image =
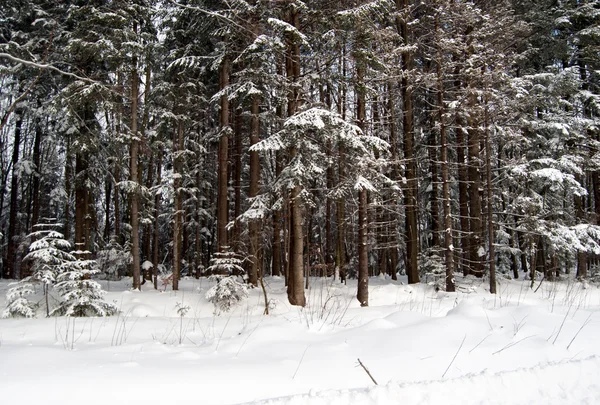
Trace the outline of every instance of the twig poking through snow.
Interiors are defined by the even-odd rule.
[[[304,351],[301,357],[297,367],[292,377],[292,381],[294,379],[301,365],[305,355],[307,351],[310,346],[309,344]]]
[[[510,343],[505,346],[499,350],[491,354],[494,355],[503,351],[509,348],[514,346],[519,343],[534,336],[535,335],[532,335],[525,337],[515,342]]]
[[[466,339],[466,333],[456,353],[445,371],[442,376],[443,379],[452,365],[460,351]]]
[[[591,322],[591,318],[592,314],[591,312],[590,314],[579,329],[574,336],[567,347],[567,349],[568,351],[570,347],[579,334],[587,324]]]
[[[362,363],[360,359],[359,358],[357,359],[359,364],[364,370],[373,382],[375,385],[379,385],[378,384],[366,366]]]

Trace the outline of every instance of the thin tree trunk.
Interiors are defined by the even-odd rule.
[[[183,233],[184,219],[182,187],[183,165],[183,146],[184,141],[183,132],[183,123],[179,120],[177,130],[174,134],[173,144],[174,166],[174,205],[175,211],[174,215],[173,242],[173,290],[178,290],[178,282],[181,275],[182,249]]]
[[[302,210],[301,191],[300,186],[295,186],[291,193],[290,200],[290,243],[289,262],[288,285],[288,298],[291,305],[305,306],[306,301],[304,293],[303,276],[304,278],[304,262],[303,258],[304,250],[303,223],[304,219]],[[288,117],[293,116],[297,111],[299,100],[298,88],[295,85],[300,77],[300,47],[296,40],[289,36],[288,39],[288,51],[286,61],[286,74],[292,86],[288,94]],[[292,5],[290,11],[290,24],[298,30],[300,27],[298,10]],[[295,148],[290,149],[290,159],[294,158],[297,152]]]
[[[414,146],[413,95],[407,74],[412,70],[413,62],[413,56],[408,50],[402,54],[402,70],[406,73],[402,75],[401,84],[401,88],[403,108],[404,147],[405,171],[406,183],[404,200],[405,206],[406,249],[407,253],[406,270],[409,284],[419,283],[418,260],[418,238],[417,215],[417,182],[416,165],[414,153]],[[410,44],[409,39],[408,21],[402,19],[397,17],[397,26],[405,45]],[[409,0],[396,0],[398,11],[406,11],[409,6]]]
[[[438,59],[437,62],[437,93],[438,115],[440,126],[441,160],[442,190],[444,225],[444,242],[445,276],[445,284],[447,292],[455,292],[454,274],[452,224],[448,161],[448,144],[445,120],[444,91],[444,86],[442,70],[442,56],[439,46],[437,52]],[[439,45],[439,39],[438,35],[439,25],[437,14],[435,19],[436,31],[436,38]]]
[[[16,270],[16,260],[18,244],[17,236],[18,232],[17,216],[18,212],[18,172],[17,168],[19,160],[19,149],[21,141],[21,137],[23,118],[23,112],[20,108],[15,111],[15,127],[11,165],[12,167],[11,185],[8,234],[8,247],[6,265],[4,278],[11,279],[20,277]]]
[[[480,134],[474,119],[471,116],[468,120],[469,124],[468,154],[469,160],[468,168],[469,188],[469,210],[470,228],[469,259],[472,269],[473,274],[478,277],[483,277],[483,265],[481,251],[483,249],[482,240],[482,208],[480,192],[481,185],[480,164]],[[474,107],[476,101],[472,100],[471,107]]]
[[[64,237],[67,242],[70,238],[70,231],[71,225],[70,216],[71,206],[70,202],[71,196],[71,179],[72,175],[71,136],[67,135],[66,143],[65,164],[65,196],[66,194],[64,209]]]
[[[228,221],[228,173],[229,111],[229,103],[227,95],[224,94],[220,100],[219,124],[220,134],[218,156],[218,184],[217,207],[217,250],[221,252],[225,251],[228,246],[228,237],[226,228]],[[220,91],[229,86],[229,62],[227,57],[225,57],[220,67]]]
[[[489,131],[489,118],[488,95],[486,90],[485,101],[484,124],[486,156],[487,192],[487,205],[488,237],[489,268],[490,286],[490,293],[496,294],[497,285],[496,280],[495,255],[495,234],[493,220],[493,205],[492,182],[491,151],[491,143]]]
[[[258,277],[260,273],[259,264],[259,254],[260,220],[252,219],[249,224],[250,248],[250,254],[251,264],[249,274],[249,282],[257,287]],[[250,151],[250,174],[249,197],[254,198],[258,195],[260,174],[260,163],[259,156],[257,151]],[[259,118],[259,96],[254,96],[252,100],[251,111],[251,127],[250,146],[255,145],[259,140],[260,123]]]
[[[157,191],[154,197],[154,219],[153,242],[152,263],[153,261],[153,276],[154,288],[158,290],[158,277],[159,255],[159,226],[160,204],[160,195]],[[162,180],[161,178],[163,149],[159,148],[158,152],[157,161],[157,171],[156,184],[160,185]]]
[[[241,213],[241,192],[242,184],[241,180],[242,174],[242,128],[243,120],[241,108],[237,108],[235,116],[234,135],[234,171],[234,177],[233,181],[234,187],[234,223],[232,239],[232,246],[235,251],[240,251],[241,235],[241,227],[239,222],[237,219]]]
[[[368,242],[367,238],[368,234],[368,213],[367,209],[368,199],[367,192],[364,188],[359,191],[359,211],[358,254],[359,258],[358,269],[358,283],[357,298],[362,307],[368,306],[368,283],[369,279],[368,258]],[[365,130],[366,110],[366,104],[364,82],[364,78],[365,70],[364,61],[359,59],[356,61],[357,69],[357,87],[356,91],[357,95],[357,117],[358,125],[363,131]]]
[[[36,125],[33,152],[33,161],[35,168],[32,178],[32,219],[31,223],[32,225],[31,230],[39,222],[40,212],[40,200],[41,166],[41,143],[43,135],[43,130],[41,124],[40,119],[36,119]]]
[[[140,242],[139,233],[140,229],[139,224],[139,200],[140,192],[139,175],[138,171],[139,167],[138,160],[139,147],[138,132],[138,119],[137,115],[138,103],[138,85],[137,62],[137,57],[134,56],[132,61],[131,84],[131,129],[130,160],[130,180],[134,189],[130,190],[130,202],[131,240],[132,246],[131,250],[132,256],[133,289],[141,289],[140,278]],[[134,23],[133,30],[137,32],[137,23]]]

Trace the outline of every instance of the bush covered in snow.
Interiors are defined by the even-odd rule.
[[[248,296],[248,289],[247,285],[239,281],[236,276],[230,276],[226,277],[218,276],[212,276],[208,279],[217,280],[217,284],[207,291],[206,295],[206,299],[214,305],[216,310],[218,309],[223,312],[228,312],[245,298]]]
[[[114,304],[105,302],[103,299],[105,293],[98,282],[91,280],[91,275],[98,273],[96,267],[96,262],[92,260],[78,260],[71,263],[65,271],[58,275],[55,287],[59,292],[61,297],[61,302],[49,315],[59,315],[80,317],[87,316],[110,316],[118,312],[118,308]]]
[[[18,282],[9,284],[10,288],[7,293],[7,308],[3,311],[2,316],[4,318],[19,317],[34,318],[38,305],[37,303],[30,301],[25,297],[34,294],[33,286],[30,282],[30,276]]]

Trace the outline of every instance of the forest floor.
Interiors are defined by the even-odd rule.
[[[294,404],[600,404],[600,286],[571,280],[537,282],[532,290],[529,280],[500,280],[497,295],[490,295],[484,280],[458,278],[458,293],[436,292],[432,285],[406,285],[406,280],[370,279],[368,308],[360,308],[355,296],[357,287],[355,279],[343,285],[328,279],[312,278],[305,310],[288,305],[283,278],[265,278],[272,314],[264,316],[264,299],[260,289],[253,289],[245,301],[229,313],[216,314],[204,294],[214,283],[191,278],[182,280],[179,292],[155,290],[147,283],[141,291],[130,291],[131,279],[103,283],[109,301],[115,301],[122,314],[108,318],[66,318],[0,319],[0,402],[4,404],[82,404],[90,405],[145,404]],[[4,307],[8,282],[0,279],[0,312]],[[378,384],[358,365],[359,358]],[[190,306],[184,317],[177,309]]]

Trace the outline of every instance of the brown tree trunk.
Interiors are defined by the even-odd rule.
[[[359,192],[359,242],[359,265],[357,298],[360,303],[361,307],[368,306],[368,283],[369,279],[368,268],[368,251],[367,228],[368,224],[367,217],[367,192],[365,188]]]
[[[227,95],[222,95],[220,101],[219,123],[220,133],[218,156],[218,180],[217,211],[217,245],[216,249],[221,252],[226,250],[228,246],[228,237],[226,228],[228,221],[228,170],[229,114],[229,103]],[[229,86],[229,62],[227,57],[225,57],[220,67],[220,91]]]
[[[488,243],[489,263],[490,293],[496,294],[497,290],[495,260],[495,234],[493,220],[493,209],[492,178],[491,155],[491,141],[488,127],[489,123],[488,95],[486,91],[484,119],[485,142],[486,154],[487,199]]]
[[[451,205],[449,183],[448,152],[448,144],[445,120],[444,91],[444,86],[442,70],[442,55],[439,46],[437,52],[437,93],[438,117],[440,124],[441,164],[442,188],[443,213],[444,217],[444,242],[445,276],[445,284],[447,292],[455,292],[454,273],[453,248]],[[438,16],[436,15],[435,21],[436,31],[436,41],[439,45],[439,38],[438,34],[439,26]]]
[[[64,232],[63,232],[65,240],[70,240],[70,233],[71,223],[70,219],[71,203],[70,205],[71,197],[71,180],[72,174],[71,137],[67,135],[66,143],[65,164],[65,196],[66,194],[64,209]]]
[[[234,251],[240,251],[241,235],[241,227],[239,222],[237,219],[241,213],[241,192],[242,184],[241,180],[242,174],[242,132],[243,120],[241,107],[236,109],[234,129],[234,166],[233,170],[234,176],[233,180],[234,190],[234,223],[232,239],[231,243]]]
[[[160,195],[157,191],[154,198],[154,219],[153,242],[152,263],[153,261],[153,278],[154,288],[157,289],[158,287],[158,276],[159,254],[159,226],[160,204]],[[156,184],[160,185],[162,180],[161,177],[163,151],[161,147],[158,152],[157,161],[157,173]]]
[[[259,264],[259,253],[260,221],[254,219],[249,222],[250,254],[251,264],[249,274],[249,282],[257,287],[259,273],[260,273]],[[259,156],[257,151],[250,151],[250,174],[249,197],[254,198],[258,195],[260,174],[260,163]],[[260,121],[259,120],[259,96],[254,96],[252,100],[251,111],[251,127],[250,146],[255,145],[259,140]]]
[[[18,243],[17,237],[18,233],[17,215],[19,210],[18,203],[18,175],[19,149],[21,142],[21,137],[23,118],[23,112],[20,108],[15,111],[15,127],[11,165],[12,167],[11,185],[8,233],[8,247],[6,265],[4,272],[4,278],[11,279],[19,277],[16,267],[16,262]]]
[[[288,298],[291,305],[304,306],[306,302],[304,291],[303,279],[304,275],[304,262],[303,257],[304,249],[302,201],[300,196],[301,192],[301,188],[297,186],[291,191],[290,202],[290,242],[288,288]],[[286,61],[286,72],[288,79],[292,86],[288,94],[288,117],[293,116],[297,111],[299,99],[299,94],[296,85],[300,75],[300,47],[296,40],[288,35],[288,51]],[[289,17],[289,23],[297,29],[300,29],[299,18],[299,11],[293,6],[291,6]],[[296,149],[292,148],[290,152],[290,159],[293,159],[296,154]]]
[[[417,189],[418,183],[414,153],[414,146],[413,95],[407,74],[412,70],[413,62],[413,57],[409,50],[402,54],[402,70],[406,73],[402,75],[401,84],[401,88],[403,107],[404,151],[406,184],[404,201],[405,205],[405,216],[406,248],[407,252],[406,269],[409,284],[419,283],[418,260],[418,238],[417,215]],[[405,45],[410,44],[408,25],[408,21],[397,17],[397,26]],[[396,3],[398,11],[407,12],[409,5],[409,0],[396,0]]]
[[[469,222],[468,183],[467,174],[467,168],[465,150],[465,131],[461,125],[463,121],[457,115],[457,127],[456,132],[457,148],[459,195],[460,234],[461,258],[460,264],[464,276],[471,274],[470,266],[468,262],[469,240],[468,236],[470,231]]]
[[[339,277],[340,282],[346,282],[346,263],[345,240],[345,234],[346,230],[345,223],[345,197],[339,197],[336,202],[337,235],[336,246],[336,266],[334,278]],[[341,142],[338,146],[339,159],[338,157],[338,182],[341,183],[345,180],[345,147]],[[345,84],[342,83],[339,94],[340,101],[338,105],[338,111],[344,120],[346,119],[346,96],[347,94]],[[344,43],[342,49],[341,62],[342,72],[342,76],[346,77],[346,48]]]
[[[131,250],[132,256],[133,289],[140,289],[141,285],[140,280],[140,242],[139,234],[140,230],[139,223],[139,198],[140,194],[138,154],[139,152],[138,127],[137,111],[138,107],[138,85],[137,62],[137,57],[134,56],[132,61],[131,84],[131,126],[130,163],[130,180],[134,189],[130,190],[130,202],[131,240],[132,246]],[[134,31],[137,31],[137,24],[134,22]]]
[[[43,135],[43,131],[40,119],[36,119],[36,127],[33,151],[33,161],[35,168],[35,172],[32,177],[32,219],[31,223],[32,225],[31,230],[39,222],[40,214],[40,190],[41,168],[41,143]]]
[[[183,165],[183,156],[184,138],[183,123],[179,120],[177,130],[174,134],[173,145],[174,167],[175,176],[174,177],[174,205],[175,211],[174,215],[173,242],[173,290],[178,290],[178,282],[181,275],[182,249],[183,233],[184,219],[182,187]]]
[[[480,192],[481,185],[480,164],[480,135],[478,125],[472,116],[468,119],[469,125],[468,133],[469,137],[468,142],[468,158],[469,198],[470,240],[469,247],[469,259],[473,274],[478,277],[483,277],[483,262],[479,252],[483,249],[482,238],[482,208]],[[472,107],[476,106],[473,100],[469,105]]]

